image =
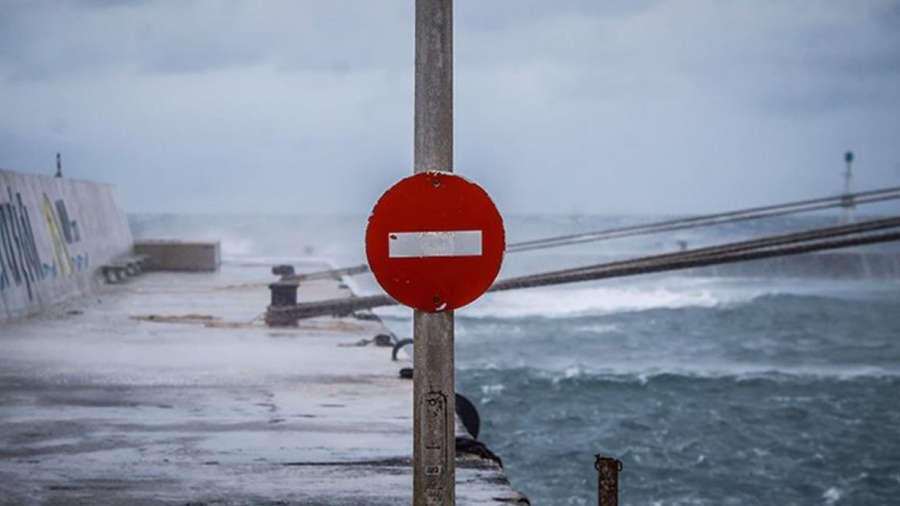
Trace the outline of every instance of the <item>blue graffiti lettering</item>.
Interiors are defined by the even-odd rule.
[[[88,253],[62,256],[64,260],[70,261],[72,269],[63,270],[55,259],[48,263],[42,262],[36,242],[29,208],[25,204],[20,193],[14,193],[12,188],[7,188],[0,195],[8,194],[8,202],[0,202],[0,292],[8,287],[25,285],[30,301],[34,297],[32,285],[48,277],[57,278],[61,273],[81,272],[90,269]],[[54,201],[54,206],[48,206],[46,210],[58,220],[57,237],[67,244],[82,242],[78,221],[71,219],[64,199]]]
[[[33,299],[32,283],[45,278],[30,221],[28,210],[18,192],[14,195],[11,188],[6,188],[10,200],[6,203],[0,203],[0,278],[2,282],[0,289],[4,289],[8,286],[25,284],[29,299]]]
[[[77,222],[74,220],[70,220],[66,205],[64,200],[60,199],[55,201],[56,213],[66,242],[69,244],[80,241],[80,236]]]
[[[38,280],[43,279],[39,256],[35,242],[27,207],[23,203],[21,195],[17,193],[16,198],[18,205],[18,212],[20,220],[21,233],[23,237],[24,253],[26,261],[26,266],[32,280]]]
[[[78,255],[72,257],[72,262],[74,267],[76,271],[86,270],[89,266],[88,254]]]
[[[45,277],[56,278],[58,275],[56,265],[54,260],[52,264],[45,264],[47,263],[42,264],[42,268]]]

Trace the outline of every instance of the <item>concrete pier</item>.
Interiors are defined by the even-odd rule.
[[[126,284],[103,286],[97,293],[26,319],[0,325],[0,504],[18,505],[37,504],[240,504],[407,505],[412,503],[412,382],[398,378],[399,368],[411,366],[409,361],[391,362],[391,347],[377,347],[367,341],[386,330],[380,322],[345,318],[318,318],[301,321],[298,327],[272,330],[261,321],[268,299],[269,266],[241,267],[225,265],[216,273],[148,273]],[[457,458],[457,503],[463,505],[528,504],[509,484],[502,469],[491,460],[461,453]],[[351,291],[334,279],[302,282],[298,294],[300,300],[349,297]]]
[[[220,241],[191,241],[169,240],[136,240],[134,244],[134,255],[146,255],[145,270],[150,271],[186,271],[190,272],[205,271],[215,271],[220,266]]]

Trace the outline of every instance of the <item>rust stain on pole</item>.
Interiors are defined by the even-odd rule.
[[[433,313],[414,311],[414,465],[413,506],[455,505],[455,458],[454,315],[452,311]],[[415,49],[415,124],[414,172],[436,171],[453,172],[453,103],[452,0],[416,0]]]

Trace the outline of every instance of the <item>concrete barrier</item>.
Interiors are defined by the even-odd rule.
[[[144,265],[144,270],[151,271],[216,271],[220,264],[220,243],[216,241],[199,242],[195,241],[165,240],[139,240],[134,243],[134,254],[139,255],[145,255],[150,256]]]
[[[130,254],[133,240],[126,218],[114,187],[105,184],[10,172],[0,168],[0,322],[35,313],[73,297],[89,294],[101,281],[98,271],[99,266],[123,255]]]

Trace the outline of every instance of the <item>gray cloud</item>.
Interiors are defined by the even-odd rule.
[[[407,66],[406,56],[412,51],[411,6],[398,2],[320,2],[273,0],[265,2],[223,2],[212,0],[189,0],[182,2],[86,2],[54,2],[8,3],[1,6],[0,41],[5,50],[0,50],[0,59],[14,77],[37,79],[53,78],[61,74],[113,71],[133,71],[153,73],[178,73],[205,72],[222,68],[269,64],[288,70],[337,70],[355,68],[394,68]]]
[[[900,159],[900,36],[896,32],[900,11],[893,1],[672,2],[458,1],[455,7],[456,170],[483,183],[506,212],[702,212],[834,193],[839,190],[844,150],[857,150],[859,187],[897,185]],[[413,3],[397,1],[135,1],[0,2],[0,166],[17,170],[48,172],[55,152],[62,149],[70,174],[116,182],[131,210],[366,212],[385,188],[411,170],[412,123]]]

